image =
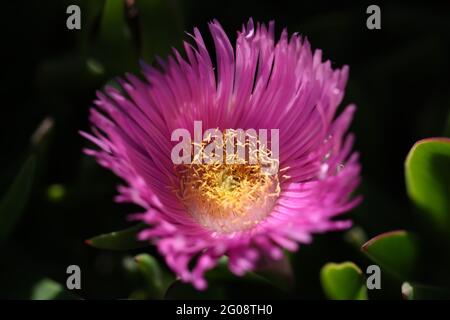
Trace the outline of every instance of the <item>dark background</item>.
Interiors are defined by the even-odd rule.
[[[450,105],[450,5],[445,2],[418,2],[402,1],[377,4],[381,7],[382,30],[367,30],[366,25],[366,7],[372,3],[309,1],[175,1],[151,0],[142,5],[143,10],[133,6],[127,9],[125,17],[119,16],[124,24],[112,23],[102,37],[102,1],[8,1],[2,4],[1,14],[2,52],[0,98],[0,195],[6,191],[30,153],[38,153],[38,166],[30,199],[12,234],[0,246],[0,298],[29,298],[34,284],[44,276],[65,284],[67,265],[79,264],[83,273],[82,290],[75,294],[85,298],[126,298],[139,284],[130,280],[122,260],[138,252],[109,252],[88,247],[83,241],[95,235],[127,227],[126,214],[138,208],[116,204],[112,201],[118,179],[82,154],[81,149],[88,144],[79,136],[78,129],[88,130],[88,109],[96,91],[113,78],[127,71],[138,73],[138,58],[150,61],[155,53],[165,57],[172,46],[180,47],[182,39],[189,40],[183,30],[190,32],[197,25],[210,45],[211,41],[207,32],[207,22],[216,17],[232,39],[249,16],[262,23],[274,19],[278,34],[284,26],[291,32],[297,31],[308,37],[313,47],[322,49],[324,58],[330,59],[335,67],[350,65],[350,76],[344,103],[355,102],[358,108],[352,128],[356,135],[356,148],[361,154],[363,177],[359,191],[364,197],[364,203],[349,214],[369,238],[381,232],[402,228],[417,229],[412,207],[405,192],[403,164],[409,149],[418,139],[444,135],[448,124]],[[354,260],[363,266],[367,263],[356,249],[340,234],[319,235],[311,246],[303,247],[293,258],[296,277],[294,298],[321,298],[323,294],[319,284],[318,272],[323,264],[329,261]],[[82,12],[82,31],[66,29],[66,7],[71,4],[79,4]],[[51,118],[54,124],[41,147],[32,143],[30,138],[45,118]],[[226,287],[227,297],[257,297],[266,294],[259,290],[238,291]],[[156,253],[152,247],[145,252]],[[129,32],[123,36],[124,26]],[[284,297],[273,293],[271,297]]]

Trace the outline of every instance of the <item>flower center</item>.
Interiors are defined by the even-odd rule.
[[[229,233],[249,229],[255,226],[270,213],[279,194],[280,189],[277,175],[269,175],[261,171],[261,165],[239,164],[193,164],[180,166],[178,171],[180,175],[180,187],[177,194],[182,201],[193,218],[206,228],[222,233]]]
[[[251,143],[245,143],[247,155],[244,159],[238,158],[237,154],[228,154],[217,157],[213,154],[205,152],[210,140],[201,144],[198,158],[203,159],[207,158],[206,164],[200,161],[196,163],[176,165],[175,169],[179,179],[179,184],[174,190],[177,196],[185,206],[189,214],[200,224],[206,228],[221,233],[229,233],[251,229],[271,213],[280,192],[280,187],[278,174],[270,174],[264,169],[268,166],[278,165],[278,160],[270,158],[270,152],[263,148],[255,149]],[[250,160],[251,150],[258,154],[257,161]]]

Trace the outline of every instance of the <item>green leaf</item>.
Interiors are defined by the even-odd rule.
[[[405,280],[413,278],[417,270],[419,251],[417,241],[413,235],[403,230],[399,230],[381,234],[371,239],[362,246],[362,250],[371,260],[380,265],[381,268],[384,269],[400,279]]]
[[[403,298],[407,300],[438,300],[443,299],[447,300],[450,299],[450,290],[446,288],[441,288],[413,283],[404,282],[401,289]]]
[[[450,230],[450,139],[444,138],[433,138],[419,141],[412,148],[407,157],[405,165],[405,171],[407,191],[410,197],[418,207],[428,214],[426,216],[427,220],[433,223],[437,229],[444,232]]]
[[[136,4],[139,14],[139,23],[142,34],[141,35],[142,40],[141,55],[147,62],[151,63],[156,55],[165,56],[171,51],[171,46],[179,42],[179,41],[183,35],[183,29],[180,15],[177,9],[176,3],[164,0],[136,0]]]
[[[116,250],[129,250],[149,246],[149,243],[146,241],[139,241],[137,238],[137,234],[147,226],[143,223],[137,225],[121,231],[112,232],[107,234],[103,234],[92,238],[85,241],[87,244],[99,249]]]
[[[86,60],[90,71],[96,72],[100,70],[102,75],[105,71],[110,76],[114,76],[129,71],[136,71],[137,67],[138,55],[136,49],[136,45],[133,41],[132,32],[126,20],[125,1],[121,0],[106,0],[104,4],[102,15],[99,28],[99,32],[92,50],[92,57]],[[95,68],[92,67],[95,60]]]
[[[13,229],[20,216],[24,210],[28,200],[31,191],[32,183],[35,171],[35,156],[31,156],[25,163],[4,197],[3,198],[0,203],[0,244],[8,236]]]
[[[125,2],[122,0],[106,0],[104,6],[103,10],[101,23],[100,28],[100,41],[104,42],[115,47],[123,48],[125,44],[129,39],[130,34],[125,19]]]
[[[147,254],[140,254],[135,257],[135,259],[138,269],[143,276],[147,284],[146,292],[148,298],[162,299],[167,289],[174,279],[170,276],[164,273],[161,267],[155,258]]]
[[[342,263],[328,263],[322,267],[320,275],[323,289],[327,297],[334,300],[367,300],[367,290],[364,277],[358,266],[351,262],[344,262]]]
[[[63,288],[63,286],[57,282],[47,278],[44,278],[35,284],[32,289],[31,298],[33,300],[75,300],[80,298]]]

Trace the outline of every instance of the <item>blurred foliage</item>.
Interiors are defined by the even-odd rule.
[[[82,270],[82,289],[75,292],[76,297],[89,298],[135,298],[136,299],[188,297],[187,298],[335,298],[333,289],[323,290],[320,282],[328,281],[332,287],[334,279],[354,279],[359,265],[363,271],[373,260],[408,275],[399,279],[387,272],[382,274],[382,290],[369,290],[368,298],[401,298],[442,297],[450,285],[450,267],[449,240],[442,240],[442,233],[448,235],[448,153],[436,160],[435,153],[445,149],[432,147],[428,150],[416,147],[404,170],[405,157],[416,141],[429,137],[450,136],[450,5],[445,2],[422,1],[420,4],[401,0],[382,5],[382,30],[370,31],[365,27],[367,3],[314,1],[314,2],[289,1],[73,0],[71,1],[7,1],[2,8],[2,38],[6,46],[0,90],[4,98],[1,110],[0,145],[0,298],[57,299],[66,281],[66,266],[76,263]],[[316,236],[312,244],[289,256],[291,272],[251,274],[242,279],[232,276],[223,265],[209,272],[210,289],[197,293],[191,286],[174,281],[154,247],[136,248],[127,251],[101,250],[84,243],[93,236],[133,227],[126,222],[125,213],[135,212],[136,206],[118,205],[113,202],[118,178],[80,152],[88,143],[77,132],[88,128],[88,111],[97,90],[126,72],[138,73],[139,58],[151,64],[156,55],[162,58],[190,38],[183,31],[191,32],[195,25],[204,33],[207,46],[213,45],[207,35],[207,21],[217,17],[231,38],[249,17],[266,22],[274,18],[278,33],[285,25],[290,32],[297,31],[309,38],[313,47],[323,49],[324,57],[337,67],[348,64],[351,72],[344,103],[355,102],[358,106],[352,129],[357,137],[355,148],[361,152],[363,180],[358,192],[364,195],[364,202],[349,214],[357,227],[347,232]],[[358,249],[367,239],[390,230],[408,230],[406,234],[416,234],[418,241],[413,244],[404,236],[369,245],[368,257]],[[65,26],[67,5],[78,4],[82,11],[82,30],[70,31]],[[353,261],[343,272],[339,267],[324,278],[319,270],[330,261]],[[430,216],[440,228],[447,228],[437,235],[432,224],[423,224],[423,217]],[[114,236],[102,236],[103,248],[114,244]],[[410,276],[408,267],[416,267],[415,252],[420,252],[416,270]]]
[[[120,231],[99,235],[87,240],[86,239],[86,244],[90,245],[96,248],[102,249],[117,250],[127,250],[139,248],[148,246],[148,242],[138,241],[137,236],[138,232],[145,228],[145,224],[142,223],[137,225]]]
[[[4,239],[8,236],[24,209],[29,196],[35,171],[35,159],[32,155],[23,166],[21,170],[6,194],[0,203],[0,242],[5,240]]]
[[[443,299],[446,300],[450,299],[450,290],[428,286],[412,283],[405,282],[402,286],[402,295],[405,300],[439,300]]]
[[[427,222],[432,222],[436,230],[448,235],[450,227],[450,139],[426,139],[416,143],[410,152],[406,161],[405,171],[406,183],[409,195],[419,208],[425,213]]]
[[[38,281],[33,287],[31,295],[31,300],[69,300],[80,299],[74,295],[70,292],[65,289],[62,285],[50,279],[45,278]]]
[[[367,299],[367,293],[366,282],[361,270],[353,262],[345,262],[340,264],[332,263],[328,263],[321,269],[321,280],[325,293],[328,298],[336,300],[363,300]]]
[[[413,236],[402,230],[389,232],[377,236],[366,243],[362,247],[363,252],[372,260],[378,264],[382,269],[401,279],[410,279],[415,274],[415,270],[418,266],[418,246]]]
[[[450,180],[448,174],[450,166],[450,139],[442,138],[433,138],[420,141],[413,146],[405,162],[406,178],[410,197],[419,207],[421,213],[432,217],[432,221],[439,223],[439,228],[441,232],[437,234],[437,240],[428,238],[425,233],[416,236],[404,230],[400,230],[383,233],[366,242],[361,248],[368,258],[377,264],[384,271],[397,279],[390,278],[390,286],[395,290],[400,290],[400,281],[404,281],[401,287],[402,297],[409,300],[420,299],[449,299],[450,288],[448,284],[449,276],[443,272],[442,266],[448,270],[450,257],[448,243],[449,225],[446,223],[450,217],[450,211],[442,209],[450,197]],[[328,297],[335,299],[351,299],[360,298],[355,278],[359,267],[349,262],[340,265],[328,264],[322,268],[322,286]],[[445,287],[439,287],[408,282],[419,279],[438,284]],[[441,157],[439,162],[430,163],[437,155]],[[438,266],[433,263],[439,262]]]

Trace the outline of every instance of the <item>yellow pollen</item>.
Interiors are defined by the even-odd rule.
[[[179,185],[175,186],[173,191],[182,202],[191,216],[199,223],[207,228],[220,233],[228,233],[250,229],[256,225],[270,213],[280,193],[280,188],[278,175],[269,175],[262,169],[267,165],[278,164],[278,160],[270,158],[270,152],[264,148],[253,148],[252,142],[245,142],[246,158],[240,160],[237,153],[225,154],[218,158],[213,155],[204,164],[206,155],[205,149],[211,140],[209,136],[200,146],[200,152],[196,156],[200,161],[195,163],[176,165],[175,171],[179,179]],[[234,132],[227,129],[224,135],[224,146],[228,138],[233,137]],[[257,155],[257,161],[250,161],[251,157]],[[239,146],[239,142],[233,146]],[[252,151],[257,153],[251,155]]]

